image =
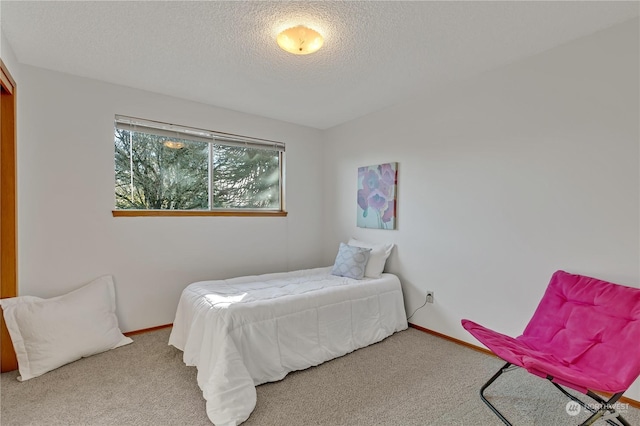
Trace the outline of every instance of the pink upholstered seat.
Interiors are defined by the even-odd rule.
[[[553,275],[545,293],[534,314],[521,336],[514,338],[496,332],[468,320],[462,320],[463,327],[498,356],[509,363],[522,367],[531,373],[586,394],[598,391],[622,395],[640,375],[640,289],[616,284],[589,277],[557,271]],[[485,387],[495,380],[496,375]]]
[[[542,377],[553,376],[555,382],[585,393],[587,389],[615,393],[625,391],[640,374],[640,289],[615,284],[593,278],[557,271],[552,277],[543,298],[522,335],[515,339],[488,329],[469,320],[462,320],[463,327],[502,359]]]

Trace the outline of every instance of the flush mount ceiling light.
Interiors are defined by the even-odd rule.
[[[290,28],[283,31],[278,35],[277,40],[278,45],[284,50],[290,53],[298,55],[304,55],[313,53],[320,49],[323,44],[323,37],[316,31],[301,25]]]
[[[181,142],[168,140],[163,143],[165,147],[173,149],[180,149],[184,147],[186,145],[185,144]]]

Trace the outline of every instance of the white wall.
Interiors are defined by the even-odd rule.
[[[13,50],[1,29],[0,30],[0,57],[7,68],[12,77],[17,85],[19,78],[19,64],[16,58],[15,54]]]
[[[193,281],[322,266],[322,209],[321,148],[319,131],[286,123],[23,65],[21,69],[18,141],[19,293],[47,297],[64,293],[100,275],[111,274],[115,277],[119,318],[123,332],[172,322],[180,293],[185,286]],[[286,142],[286,189],[288,218],[211,217],[112,217],[114,197],[113,123],[115,114],[120,114]]]
[[[419,310],[410,322],[471,343],[477,343],[460,325],[461,318],[468,318],[512,336],[521,334],[554,271],[560,269],[639,287],[640,280],[639,217],[639,149],[638,20],[635,19],[449,88],[339,126],[325,133],[326,263],[333,259],[339,241],[345,241],[352,235],[369,241],[389,241],[398,243],[387,269],[401,276],[408,314],[424,303],[426,290],[435,290],[435,302]],[[356,186],[358,166],[399,161],[398,228],[394,231],[360,229],[356,227]],[[640,383],[626,395],[640,401]]]

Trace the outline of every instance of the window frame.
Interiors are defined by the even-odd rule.
[[[221,145],[247,147],[253,147],[259,149],[272,149],[278,151],[279,160],[279,192],[280,208],[272,209],[236,208],[216,208],[187,210],[165,209],[118,209],[114,207],[112,211],[112,217],[184,217],[213,216],[240,217],[287,217],[285,205],[285,144],[281,142],[244,136],[228,133],[202,129],[127,116],[116,114],[114,122],[114,129],[142,132],[159,136],[168,135],[185,139]],[[212,188],[213,180],[209,180],[209,196],[212,197],[213,190]],[[212,166],[211,157],[208,164]]]

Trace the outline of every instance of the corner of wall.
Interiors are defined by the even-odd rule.
[[[14,51],[3,31],[0,28],[0,57],[7,68],[16,82],[19,82],[19,63],[16,56]]]

